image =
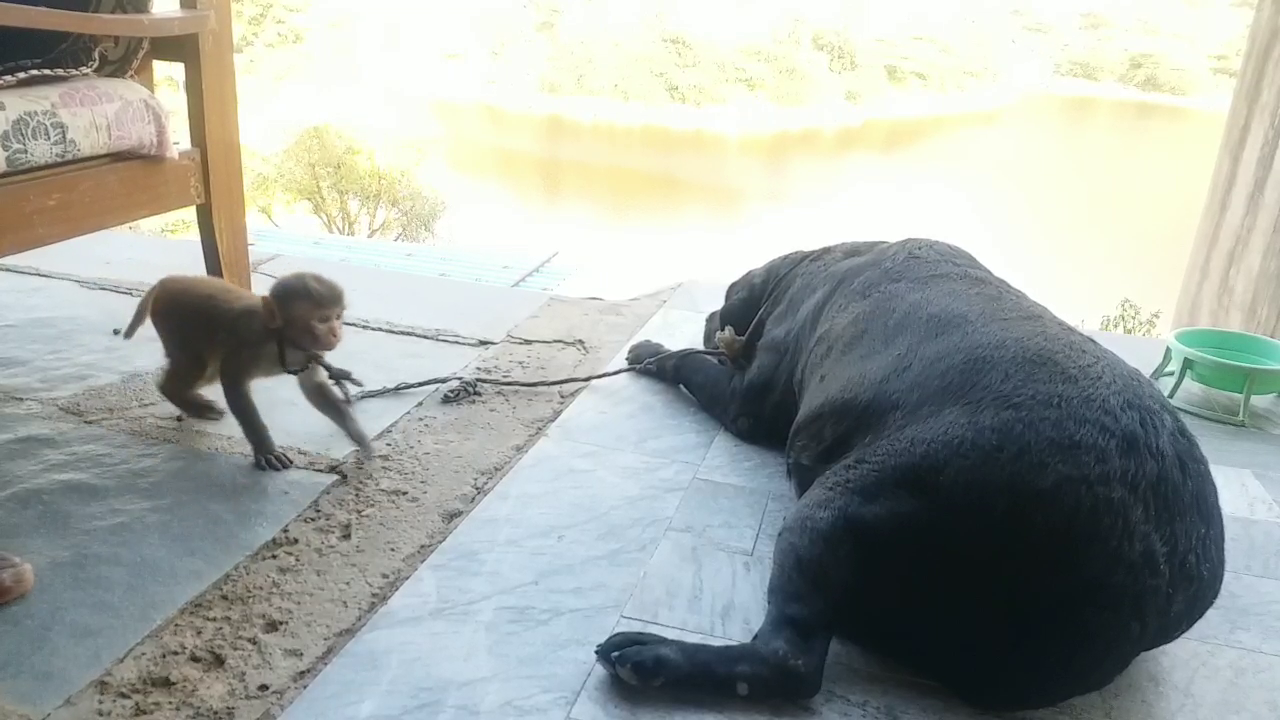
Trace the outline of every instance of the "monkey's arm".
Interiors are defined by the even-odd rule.
[[[292,467],[293,462],[288,456],[277,448],[252,398],[249,388],[250,373],[243,363],[224,361],[221,370],[221,381],[228,408],[239,424],[254,453],[255,465],[260,469],[282,470]]]
[[[336,394],[324,376],[325,370],[318,364],[314,364],[297,376],[300,389],[310,404],[346,433],[349,438],[360,448],[361,452],[368,453],[371,449],[370,440],[355,418],[348,405]],[[347,381],[355,380],[347,372]]]

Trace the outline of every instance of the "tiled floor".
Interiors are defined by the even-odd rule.
[[[56,422],[0,409],[0,548],[19,554],[36,567],[37,585],[30,598],[0,611],[0,645],[15,652],[0,652],[0,702],[41,717],[99,674],[150,631],[273,536],[330,484],[334,476],[297,469],[265,476],[240,457],[220,455],[71,422]]]
[[[198,244],[107,232],[3,259],[5,263],[73,277],[76,281],[0,271],[0,339],[0,550],[20,555],[36,567],[37,585],[30,597],[0,610],[0,703],[41,718],[130,649],[136,642],[278,532],[329,485],[334,475],[302,470],[263,474],[243,454],[225,455],[147,438],[139,427],[181,433],[198,429],[218,435],[241,436],[235,421],[175,423],[176,411],[157,394],[148,376],[165,362],[158,338],[149,324],[129,343],[111,333],[131,316],[138,298],[101,287],[136,288],[169,273],[203,273]],[[478,358],[484,347],[536,310],[548,296],[503,288],[358,268],[343,276],[354,316],[395,325],[394,332],[352,328],[332,358],[372,387],[455,372]],[[284,376],[255,383],[255,397],[279,444],[336,460],[354,449],[340,431],[304,403],[292,378]],[[429,393],[425,390],[371,399],[356,406],[357,417],[372,435],[385,429]],[[348,269],[334,263],[254,256],[279,272],[308,267],[339,276]],[[413,336],[434,331],[476,343],[438,342]],[[221,404],[220,388],[208,393]],[[76,416],[61,414],[74,405]]]
[[[956,720],[985,717],[841,644],[834,647],[823,693],[806,708],[678,703],[624,692],[593,664],[593,646],[617,628],[649,628],[664,634],[721,642],[749,639],[762,617],[772,541],[791,502],[780,455],[741,444],[721,430],[682,393],[644,378],[624,376],[595,383],[579,397],[542,439],[284,713],[285,720],[525,719],[710,718],[814,717],[877,720]],[[1104,691],[1028,717],[1094,720],[1275,720],[1280,712],[1280,476],[1280,436],[1193,421],[1214,464],[1228,518],[1230,571],[1219,603],[1187,637],[1142,658],[1118,682]],[[698,342],[703,312],[716,295],[693,289],[679,292],[639,335],[681,346]],[[1158,361],[1161,345],[1124,339],[1120,354],[1147,371]]]

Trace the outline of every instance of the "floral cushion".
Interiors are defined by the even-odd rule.
[[[56,82],[0,89],[0,175],[76,160],[121,153],[130,155],[176,157],[176,151],[170,139],[168,115],[154,95],[141,85],[128,80],[104,78],[78,78]]]

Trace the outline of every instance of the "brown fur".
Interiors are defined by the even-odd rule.
[[[19,557],[6,553],[0,552],[0,605],[6,604],[24,596],[29,593],[34,584],[34,573],[31,565],[22,561]]]
[[[281,374],[280,344],[285,345],[284,360],[290,369],[305,367],[312,356],[321,356],[341,343],[345,299],[340,285],[313,273],[296,273],[279,278],[265,298],[217,278],[202,276],[167,276],[146,292],[122,336],[131,338],[149,315],[170,361],[158,389],[187,416],[217,421],[225,412],[198,390],[221,381],[229,409],[239,423],[253,450],[259,468],[281,470],[292,466],[292,460],[276,447],[247,389],[251,380]],[[300,389],[311,404],[337,425],[365,451],[370,442],[346,405],[333,391],[316,365],[298,375]]]

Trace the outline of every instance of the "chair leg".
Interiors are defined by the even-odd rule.
[[[184,58],[192,145],[201,150],[205,185],[205,203],[196,206],[197,220],[207,272],[247,289],[251,288],[243,173],[238,120],[238,108],[231,22],[230,0],[181,0],[184,8],[210,7],[215,12],[215,28],[190,39]]]

